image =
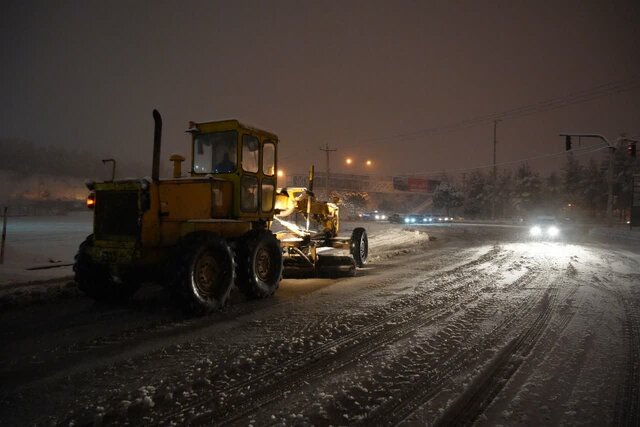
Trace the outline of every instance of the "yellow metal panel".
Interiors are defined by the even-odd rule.
[[[176,221],[194,219],[202,219],[211,218],[212,202],[212,190],[210,181],[205,180],[198,182],[161,182],[160,189],[160,214],[163,221]]]
[[[205,231],[217,233],[226,239],[239,237],[251,230],[251,223],[246,221],[230,221],[212,220],[210,221],[201,221],[185,222],[180,225],[180,233],[182,236],[199,231]]]
[[[162,236],[161,246],[172,246],[176,244],[180,239],[181,235],[181,225],[184,222],[173,221],[169,222],[164,220],[161,224],[160,232]]]

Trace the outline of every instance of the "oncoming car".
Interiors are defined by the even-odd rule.
[[[372,212],[367,212],[361,213],[358,215],[360,220],[367,221],[385,221],[388,219],[386,214],[376,210]]]
[[[536,218],[532,223],[529,229],[529,235],[534,238],[545,239],[556,239],[560,237],[560,228],[555,218],[550,216],[542,216]]]

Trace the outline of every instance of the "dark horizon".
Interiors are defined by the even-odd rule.
[[[73,149],[150,165],[153,128],[151,111],[157,107],[164,118],[163,164],[173,152],[189,155],[189,139],[183,132],[189,120],[205,121],[232,117],[280,135],[280,167],[287,172],[304,172],[311,162],[323,172],[325,160],[321,145],[339,149],[332,156],[332,171],[391,175],[446,171],[489,166],[493,160],[493,120],[498,118],[497,164],[563,152],[565,142],[558,135],[562,131],[602,133],[613,141],[621,132],[631,137],[640,135],[640,29],[640,4],[632,1],[563,2],[551,8],[532,2],[452,5],[405,2],[331,2],[302,4],[298,2],[191,2],[179,6],[174,3],[24,2],[8,1],[2,17],[2,48],[0,138],[23,138],[37,145]],[[532,167],[546,172],[561,165],[562,156],[530,161]],[[348,155],[357,163],[371,158],[373,169],[343,165]]]

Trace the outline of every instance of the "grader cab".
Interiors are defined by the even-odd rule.
[[[181,164],[186,158],[173,154],[170,159],[174,163],[173,178],[160,180],[159,172],[162,120],[160,114],[154,110],[155,127],[152,177],[148,178],[92,182],[87,184],[90,191],[88,204],[94,211],[94,231],[80,246],[74,263],[75,280],[82,291],[97,300],[113,302],[129,298],[144,281],[158,281],[166,284],[189,313],[201,314],[223,307],[234,284],[249,298],[263,298],[272,295],[279,286],[283,272],[283,258],[290,256],[287,244],[283,246],[271,229],[275,214],[282,211],[276,208],[276,199],[283,200],[282,193],[278,194],[276,181],[278,138],[272,133],[245,125],[235,120],[228,120],[198,123],[190,122],[187,131],[191,136],[191,169],[183,175]]]

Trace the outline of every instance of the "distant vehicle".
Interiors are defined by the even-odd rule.
[[[434,214],[430,216],[430,222],[436,223],[451,222],[453,221],[453,217],[451,217],[444,215],[438,214]]]
[[[411,214],[404,216],[404,223],[409,224],[426,224],[432,222],[432,219],[430,215]]]
[[[409,214],[404,217],[404,223],[407,224],[413,224],[420,223],[421,221],[421,216],[413,214]]]
[[[421,222],[425,224],[433,223],[434,222],[434,218],[432,214],[425,214],[427,215],[423,215],[421,219]]]
[[[385,221],[388,219],[386,214],[376,210],[372,212],[364,212],[359,214],[359,218],[364,221]]]
[[[388,219],[386,214],[378,211],[374,211],[373,216],[374,220],[379,221],[384,221]]]
[[[533,221],[529,230],[529,235],[534,238],[541,239],[557,239],[560,235],[560,227],[555,217],[551,216],[539,216]]]
[[[399,214],[395,213],[389,216],[388,221],[391,223],[402,223],[404,222],[404,218]]]

